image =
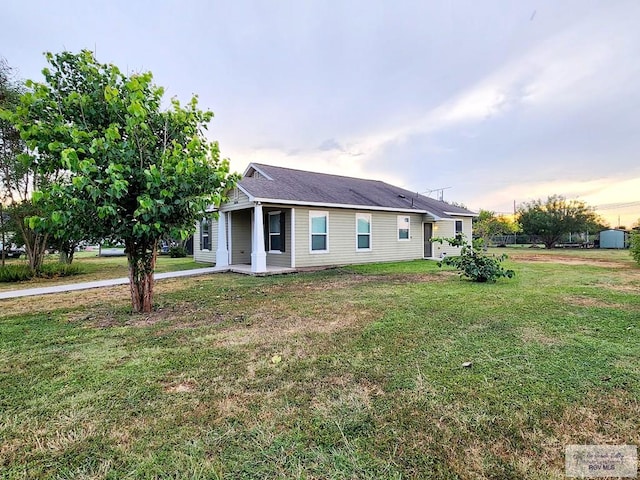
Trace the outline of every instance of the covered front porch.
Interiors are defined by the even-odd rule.
[[[245,208],[222,210],[218,212],[217,233],[216,267],[222,269],[227,268],[232,271],[256,275],[268,275],[295,271],[293,236],[294,216],[294,209],[281,207],[273,205],[265,205],[256,201],[251,208]]]

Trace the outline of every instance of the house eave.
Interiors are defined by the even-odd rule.
[[[445,211],[444,213],[448,215],[454,216],[473,217],[477,217],[480,215],[477,213],[472,213],[474,212],[468,213],[449,212]]]
[[[250,201],[255,202],[274,204],[288,205],[305,206],[321,208],[334,208],[375,211],[382,211],[406,213],[425,214],[430,215],[439,220],[440,217],[429,211],[423,209],[376,206],[351,204],[317,202],[271,198],[254,197],[247,191],[240,187],[243,192],[248,196]]]
[[[335,208],[360,210],[383,211],[420,214],[431,213],[427,211],[419,209],[386,207],[380,206],[375,206],[351,204],[316,202],[293,200],[289,200],[266,198],[255,198],[253,201],[265,203],[275,203],[287,205],[292,205],[307,206],[323,208]]]

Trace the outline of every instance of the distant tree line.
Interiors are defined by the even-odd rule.
[[[500,237],[505,244],[511,238],[514,243],[543,243],[546,248],[552,248],[560,243],[577,243],[576,239],[586,243],[590,234],[595,234],[600,231],[607,228],[606,222],[595,213],[594,209],[581,200],[568,200],[564,197],[559,195],[551,195],[545,200],[538,199],[521,204],[514,216],[496,215],[493,211],[481,210],[474,222],[474,236],[482,239],[484,244],[488,245],[490,240]]]

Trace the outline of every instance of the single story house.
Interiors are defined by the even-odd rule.
[[[446,244],[432,243],[432,237],[451,237],[461,232],[470,240],[472,236],[472,219],[477,213],[378,181],[332,175],[252,163],[247,168],[237,187],[230,192],[227,201],[219,206],[217,219],[212,215],[199,223],[194,238],[194,260],[223,266],[250,265],[251,273],[265,273],[268,267],[297,268],[419,259],[438,259],[444,256],[458,253],[459,249]]]

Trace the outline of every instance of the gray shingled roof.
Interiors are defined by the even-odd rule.
[[[311,172],[262,164],[252,163],[247,170],[247,176],[257,170],[270,178],[246,176],[239,181],[239,186],[252,197],[265,200],[307,203],[313,203],[410,210],[429,213],[441,218],[450,218],[450,214],[474,215],[474,212],[458,207],[379,181]]]

